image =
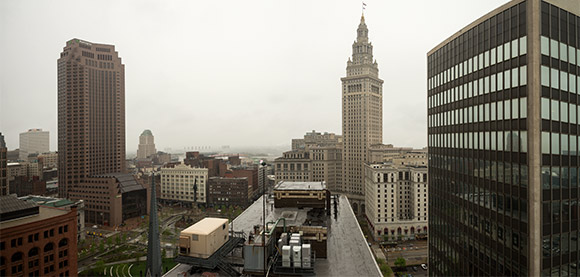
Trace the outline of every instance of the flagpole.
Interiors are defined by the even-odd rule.
[[[360,3],[362,3],[361,8],[362,6],[362,14],[364,17],[365,6],[366,8],[366,3],[362,2]]]

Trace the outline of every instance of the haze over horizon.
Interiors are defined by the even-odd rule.
[[[128,154],[137,150],[138,136],[146,128],[153,132],[158,150],[198,146],[265,147],[290,145],[290,140],[313,130],[341,134],[341,78],[346,75],[345,70],[361,15],[361,1],[219,1],[190,2],[186,1],[103,1],[98,3],[70,1],[0,1],[0,60],[0,128],[9,149],[18,148],[18,134],[32,128],[40,128],[50,131],[51,151],[57,150],[57,58],[68,40],[76,38],[95,43],[113,44],[125,64],[126,146]],[[508,0],[472,1],[447,0],[394,2],[366,1],[365,17],[383,85],[383,143],[418,148],[426,147],[426,53],[455,32]],[[453,18],[445,16],[451,8],[456,11]]]

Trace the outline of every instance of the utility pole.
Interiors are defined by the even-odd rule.
[[[262,187],[262,191],[263,197],[262,195],[263,201],[263,225],[262,240],[263,244],[264,268],[264,276],[266,275],[267,263],[267,258],[266,254],[267,250],[265,237],[266,227],[266,199],[265,188],[265,184],[263,181]],[[259,166],[259,170],[261,166],[266,168],[267,164],[265,161],[261,160]]]

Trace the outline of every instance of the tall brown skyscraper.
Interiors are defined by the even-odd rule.
[[[125,172],[125,99],[124,66],[113,45],[97,44],[76,39],[72,39],[67,42],[58,60],[58,140],[59,162],[59,197],[67,197],[70,187],[83,182],[86,177],[100,174]]]
[[[0,196],[4,195],[8,195],[9,191],[8,181],[7,174],[7,148],[4,140],[4,136],[0,132]]]
[[[378,76],[378,64],[373,59],[373,47],[368,38],[368,30],[363,16],[357,30],[357,38],[352,47],[352,58],[347,61],[347,76],[342,78],[342,118],[343,140],[343,189],[350,199],[360,203],[364,202],[364,169],[363,164],[369,160],[369,146],[382,143],[382,87],[383,81]]]

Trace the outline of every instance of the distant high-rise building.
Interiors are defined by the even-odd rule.
[[[579,276],[578,266],[580,262],[579,225],[579,159],[578,139],[580,135],[579,101],[580,83],[580,2],[564,0],[513,0],[486,14],[442,42],[427,54],[429,173],[429,274],[436,276]]]
[[[49,152],[49,132],[41,129],[30,129],[26,132],[20,133],[19,142],[19,159],[24,161],[28,161],[28,154],[38,154],[42,153]]]
[[[154,142],[154,136],[153,136],[151,131],[149,130],[144,130],[140,136],[139,139],[139,143],[137,153],[137,158],[140,159],[145,159],[151,156],[152,155],[156,154],[156,150]]]
[[[8,195],[9,191],[8,179],[7,174],[7,148],[5,142],[4,137],[1,132],[0,135],[0,196],[7,195]]]
[[[67,197],[70,187],[81,183],[89,176],[111,173],[125,172],[125,95],[124,66],[113,45],[91,43],[77,39],[72,39],[67,42],[58,60],[58,127],[59,175],[59,197]]]
[[[342,78],[342,119],[343,141],[342,161],[343,175],[342,182],[343,190],[353,202],[353,208],[358,214],[360,205],[364,200],[364,163],[369,160],[369,146],[382,143],[382,87],[383,81],[378,76],[378,64],[373,59],[373,47],[368,38],[368,31],[363,15],[357,30],[357,38],[352,47],[352,56],[347,63],[347,76]]]

